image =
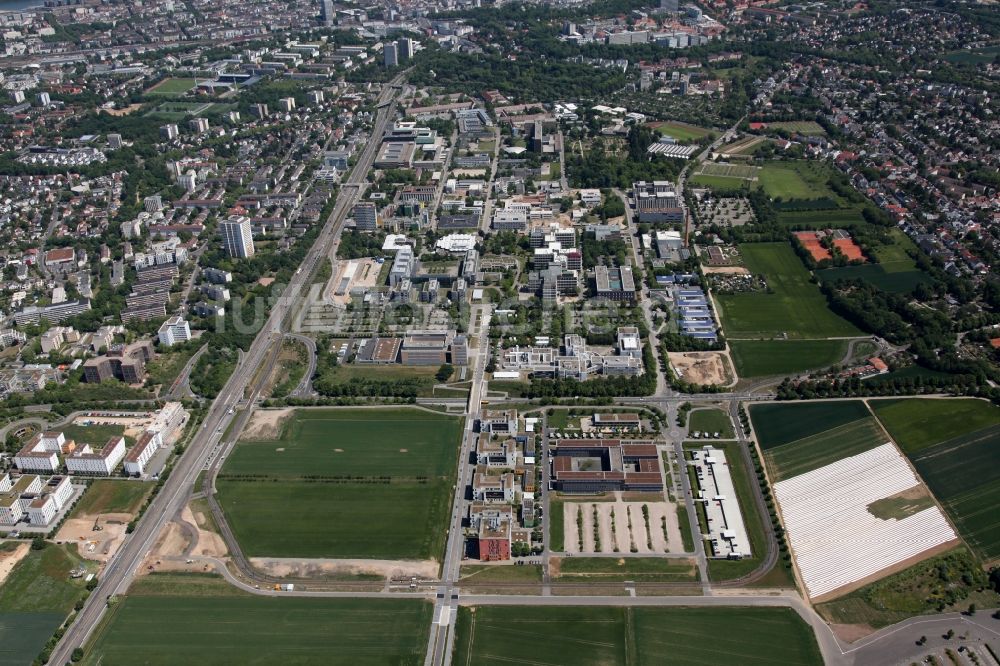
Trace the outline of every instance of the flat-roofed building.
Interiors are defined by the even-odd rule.
[[[400,354],[400,362],[404,365],[440,365],[446,363],[448,359],[448,353],[454,334],[450,332],[412,332],[403,337]]]
[[[136,443],[128,452],[125,457],[124,468],[127,473],[132,476],[142,476],[145,471],[145,466],[153,456],[159,448],[158,439],[158,435],[147,431],[142,434],[138,439]]]
[[[595,276],[596,296],[615,300],[636,300],[636,290],[631,267],[626,266],[614,267],[600,265],[595,268]]]
[[[521,487],[518,475],[512,472],[496,475],[479,472],[474,475],[472,489],[474,501],[485,503],[501,503],[510,504],[516,501],[521,492]]]
[[[72,473],[109,476],[124,458],[126,454],[126,450],[124,437],[112,437],[102,448],[96,450],[88,444],[77,449],[66,457],[66,467]]]
[[[15,455],[13,461],[18,470],[29,472],[39,472],[50,473],[58,471],[60,466],[58,454],[65,442],[64,433],[39,433],[33,436]]]
[[[508,435],[513,435],[517,433],[518,425],[518,415],[516,410],[482,410],[479,422],[481,433],[486,433]]]
[[[160,327],[158,331],[158,338],[161,345],[168,347],[178,343],[182,343],[191,339],[191,334],[188,322],[179,316],[173,316],[165,321]]]
[[[501,440],[492,438],[489,433],[482,433],[477,441],[476,453],[477,459],[477,464],[495,468],[514,469],[517,463],[518,453],[518,446],[516,440],[511,438]]]
[[[549,446],[552,459],[551,469],[553,485],[556,489],[564,492],[639,491],[661,492],[663,488],[663,478],[660,457],[656,446],[650,442],[609,439],[569,439],[558,441]]]
[[[356,357],[356,362],[361,363],[384,364],[390,364],[398,362],[399,358],[399,352],[403,341],[399,338],[374,337],[366,340],[360,347]]]

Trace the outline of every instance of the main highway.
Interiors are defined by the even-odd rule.
[[[75,648],[82,647],[104,615],[108,599],[127,590],[137,571],[165,524],[185,507],[196,478],[233,419],[260,367],[264,364],[273,345],[280,344],[282,327],[293,305],[301,298],[319,260],[329,253],[341,231],[348,212],[362,192],[381,137],[394,114],[395,105],[391,104],[405,75],[401,74],[384,86],[378,100],[378,109],[371,136],[352,171],[342,184],[333,211],[299,269],[292,278],[284,293],[273,306],[269,317],[230,378],[211,405],[201,427],[174,466],[162,487],[135,528],[106,567],[96,587],[75,620],[51,654],[50,663],[66,664]]]

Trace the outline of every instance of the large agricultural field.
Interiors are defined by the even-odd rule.
[[[427,601],[407,599],[371,599],[269,598],[238,592],[221,580],[209,577],[165,575],[148,577],[135,583],[125,598],[117,604],[87,649],[83,664],[109,666],[120,664],[227,664],[422,665],[433,608]]]
[[[217,482],[219,499],[244,550],[251,556],[334,558],[439,559],[443,546],[463,420],[416,408],[381,409],[295,410],[277,438],[240,441],[226,463]]]
[[[986,401],[973,399],[901,399],[872,402],[877,416],[897,440],[932,492],[948,512],[962,537],[977,556],[990,561],[1000,559],[1000,514],[995,510],[1000,501],[1000,409]]]
[[[84,578],[70,579],[70,571],[83,565],[73,546],[60,546],[49,544],[43,550],[31,550],[13,569],[0,588],[0,664],[28,664],[33,662],[57,627],[62,623],[82,594],[85,586]]]
[[[811,629],[795,612],[787,608],[766,608],[604,607],[480,606],[460,608],[456,626],[455,653],[452,662],[455,666],[476,666],[572,664],[576,666],[602,666],[606,664],[633,664],[641,666],[717,664],[731,662],[738,655],[739,664],[820,665],[822,659]]]
[[[765,448],[765,458],[771,481],[775,482],[797,476],[832,463],[843,458],[864,452],[886,443],[888,438],[876,420],[869,415],[830,428],[777,446],[773,446]],[[793,409],[782,413],[785,418],[795,419],[802,418],[806,414],[798,415]],[[858,404],[864,406],[859,400]]]
[[[765,451],[828,431],[832,429],[870,416],[870,411],[860,399],[801,403],[766,403],[751,405],[749,413],[761,449]]]
[[[854,326],[829,310],[826,301],[815,284],[811,283],[809,274],[788,243],[753,243],[739,245],[746,266],[751,273],[766,276],[769,292],[721,295],[716,296],[726,335],[731,339],[783,338],[811,340],[861,335]]]

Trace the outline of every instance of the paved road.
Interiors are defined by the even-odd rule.
[[[134,531],[126,540],[106,567],[98,584],[74,622],[52,653],[50,661],[55,664],[65,664],[74,649],[83,645],[103,616],[108,597],[126,591],[138,568],[166,522],[182,510],[191,492],[193,481],[220,440],[258,369],[266,359],[272,345],[280,341],[282,326],[290,309],[304,289],[320,257],[326,256],[340,229],[340,223],[356,199],[375,153],[377,143],[373,141],[367,145],[356,167],[342,187],[332,214],[284,293],[276,302],[267,321],[208,411],[201,432],[195,435]],[[380,136],[384,131],[390,115],[387,107],[378,113],[373,136]],[[389,100],[402,75],[383,89],[380,102]]]
[[[203,345],[188,361],[171,386],[163,398],[170,400],[178,400],[189,395],[194,395],[189,386],[191,372],[201,356],[207,349],[207,345]]]
[[[473,307],[471,314],[470,335],[477,334],[478,342],[475,355],[471,357],[474,367],[466,415],[466,423],[459,457],[457,479],[444,561],[442,567],[442,584],[437,589],[437,597],[425,660],[426,665],[441,666],[450,663],[451,651],[454,635],[452,630],[458,591],[455,585],[458,580],[465,542],[462,522],[467,512],[466,490],[471,484],[475,465],[470,464],[477,437],[475,426],[480,416],[483,396],[486,392],[485,369],[488,360],[489,348],[488,330],[492,309],[491,304]],[[478,329],[473,328],[477,319],[481,322]]]
[[[296,397],[306,397],[313,394],[312,383],[312,379],[315,374],[317,365],[317,354],[316,343],[313,338],[303,335],[290,333],[286,333],[284,337],[300,342],[306,346],[308,357],[308,366],[305,373],[299,383],[290,395]]]

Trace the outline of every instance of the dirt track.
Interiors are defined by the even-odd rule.
[[[30,547],[28,543],[21,543],[12,551],[0,552],[0,583],[4,582],[10,574],[16,564],[28,554]]]

